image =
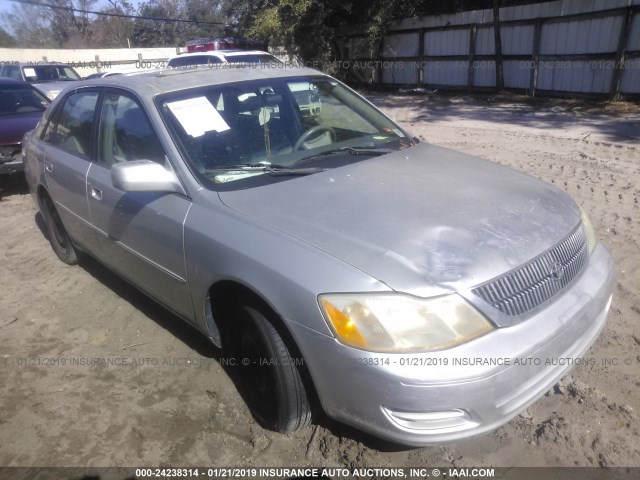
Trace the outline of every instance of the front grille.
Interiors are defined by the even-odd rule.
[[[549,251],[541,255],[525,265],[474,289],[473,292],[502,312],[508,315],[522,315],[534,309],[555,296],[577,276],[586,264],[588,259],[588,251],[586,237],[581,224],[565,239]]]

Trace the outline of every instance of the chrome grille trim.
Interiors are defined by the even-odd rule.
[[[566,287],[582,270],[586,264],[589,257],[586,236],[581,223],[570,235],[550,250],[524,265],[471,290],[485,301],[506,315],[516,316],[525,314],[551,299]]]

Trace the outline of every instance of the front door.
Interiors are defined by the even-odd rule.
[[[141,192],[124,192],[114,187],[111,180],[111,166],[116,163],[137,160],[152,160],[165,165],[166,157],[164,150],[140,102],[131,93],[113,90],[104,93],[98,130],[98,145],[97,160],[88,174],[87,185],[88,200],[92,223],[98,233],[103,252],[101,256],[112,268],[147,293],[183,317],[192,320],[193,312],[189,289],[187,284],[183,245],[183,225],[191,204],[190,200],[182,195],[171,193]]]
[[[64,101],[47,126],[42,139],[46,145],[44,156],[45,175],[47,187],[57,210],[70,237],[88,251],[95,251],[96,239],[90,225],[90,218],[86,192],[86,178],[91,165],[92,150],[93,146],[91,141],[95,122],[95,114],[99,96],[97,91],[83,90],[71,94]]]

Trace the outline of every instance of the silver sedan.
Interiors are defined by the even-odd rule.
[[[25,137],[23,153],[28,184],[46,223],[52,248],[63,262],[75,264],[81,251],[91,255],[203,333],[226,352],[224,358],[256,420],[266,428],[286,432],[307,425],[315,410],[387,439],[404,444],[424,445],[482,434],[510,420],[549,389],[589,348],[603,327],[611,300],[613,267],[611,254],[598,242],[587,216],[567,194],[534,178],[497,164],[419,141],[344,84],[315,70],[281,67],[171,70],[131,76],[114,76],[82,83],[58,96],[35,131]]]

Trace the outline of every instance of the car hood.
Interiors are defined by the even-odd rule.
[[[25,113],[13,115],[0,115],[0,145],[16,144],[21,143],[24,134],[34,128],[42,117],[43,112],[35,112],[33,113]]]
[[[218,192],[222,201],[228,206],[315,246],[371,275],[396,290],[426,296],[471,288],[528,261],[553,246],[569,234],[580,221],[580,210],[567,194],[552,186],[525,174],[492,162],[428,144],[420,144],[412,148],[304,177],[296,177],[266,186],[242,190]]]
[[[69,80],[65,81],[59,81],[39,82],[35,82],[31,85],[37,89],[45,95],[48,96],[49,93],[55,93],[54,97],[58,95],[62,91],[75,83],[79,82],[81,80]]]

